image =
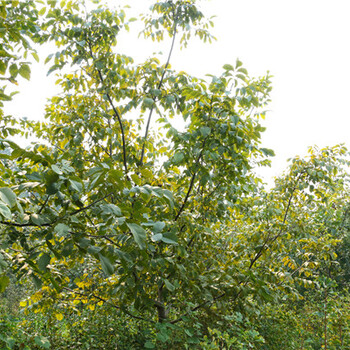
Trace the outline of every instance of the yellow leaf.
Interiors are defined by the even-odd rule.
[[[20,304],[21,307],[25,307],[27,305],[27,301],[21,301]]]
[[[140,177],[136,174],[132,174],[131,177],[133,181],[134,181],[136,185],[141,185],[141,181]]]
[[[95,309],[95,304],[90,305],[92,304],[88,305],[88,308],[92,311],[96,310]]]
[[[64,317],[63,314],[59,313],[55,315],[57,320],[61,321]]]
[[[77,282],[77,285],[78,287],[83,289],[86,284],[85,282],[81,281],[82,282]]]
[[[150,170],[146,169],[142,169],[144,170],[141,170],[141,174],[146,178],[147,178],[147,179],[152,177],[153,175],[153,174]]]

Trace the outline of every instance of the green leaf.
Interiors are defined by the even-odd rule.
[[[1,18],[6,19],[7,15],[6,6],[3,5],[3,3],[0,7],[0,16]],[[13,3],[12,6],[14,6]]]
[[[18,72],[22,77],[28,80],[30,80],[30,77],[31,71],[29,66],[25,64],[24,64],[19,68]]]
[[[56,64],[52,66],[51,66],[47,73],[47,75],[48,77],[51,73],[60,68],[60,65],[56,65]]]
[[[139,245],[140,249],[145,249],[146,247],[146,236],[147,238],[146,232],[142,227],[137,224],[133,223],[127,223],[127,225],[129,228],[134,238],[135,242]]]
[[[7,268],[8,264],[7,263],[4,259],[3,255],[0,253],[0,270],[2,273],[3,269]]]
[[[146,97],[145,97],[143,101],[145,107],[149,107],[149,108],[153,106],[154,104],[154,100],[152,98]]]
[[[98,70],[102,70],[105,66],[104,62],[100,61],[96,61],[95,64],[95,65]]]
[[[49,278],[52,284],[58,293],[59,291],[60,293],[60,287],[58,283],[55,278],[54,278],[51,276],[49,276]]]
[[[10,281],[9,277],[5,274],[1,274],[3,275],[0,275],[0,293],[3,293],[8,285],[9,285]]]
[[[238,58],[236,61],[236,69],[243,65],[243,64]]]
[[[6,73],[7,67],[7,63],[6,63],[2,60],[0,60],[0,74],[3,75]]]
[[[54,54],[49,54],[51,55],[48,55],[44,62],[44,64],[46,64],[52,59],[53,55]]]
[[[1,200],[11,208],[15,206],[17,202],[15,193],[9,188],[5,187],[1,187],[3,188],[0,188],[0,200]]]
[[[234,67],[233,66],[229,64],[225,64],[223,67],[223,69],[228,70],[234,70]]]
[[[58,184],[55,182],[51,182],[53,183],[49,183],[46,188],[46,194],[51,195],[56,194],[58,191]]]
[[[185,157],[183,153],[181,152],[177,152],[173,157],[176,164],[180,163],[184,158]]]
[[[50,263],[51,257],[48,253],[43,253],[38,260],[38,266],[41,271],[46,272],[47,270],[47,265]]]
[[[156,233],[160,232],[164,229],[165,225],[165,223],[163,222],[158,221],[153,224],[153,228],[152,231]]]
[[[265,148],[261,148],[261,151],[265,154],[263,155],[270,156],[275,156],[275,152],[273,150]]]
[[[44,15],[46,11],[46,8],[44,7],[38,12],[39,16],[40,16]]]
[[[49,338],[47,338],[43,336],[39,336],[39,335],[35,337],[35,340],[34,338],[36,344],[41,347],[45,349],[49,349],[51,345],[48,339]]]
[[[6,219],[11,220],[12,216],[10,209],[5,205],[1,203],[0,204],[0,214]]]
[[[88,239],[84,237],[80,239],[79,240],[79,246],[83,249],[85,249],[89,247],[91,243],[92,242]]]
[[[176,100],[174,96],[170,95],[166,96],[166,102],[170,104],[175,102]]]
[[[69,179],[69,182],[72,188],[73,189],[78,192],[79,192],[79,193],[83,191],[83,184],[77,181]]]
[[[33,57],[36,61],[37,62],[39,62],[39,57],[37,53],[35,52],[33,52],[31,53]]]
[[[236,74],[236,77],[244,81],[246,81],[246,76],[242,74]]]
[[[162,93],[163,92],[159,89],[152,89],[151,88],[150,93],[155,96],[160,96]]]
[[[35,275],[31,275],[31,276],[33,280],[34,286],[38,289],[40,289],[42,285],[42,282],[40,278]]]
[[[99,258],[101,263],[102,269],[107,276],[109,276],[113,274],[114,272],[114,268],[109,259],[101,254],[100,252],[99,254]]]
[[[173,291],[175,290],[175,286],[166,279],[164,281],[166,287],[169,291]]]
[[[30,217],[31,221],[36,225],[42,226],[40,225],[42,225],[46,222],[42,216],[38,214],[31,214]]]
[[[200,129],[200,133],[201,131],[202,136],[206,137],[210,134],[211,130],[211,128],[209,127],[203,126],[205,127],[201,127]]]
[[[98,254],[102,249],[101,247],[93,246],[89,246],[88,248],[88,252],[93,255],[96,254]]]
[[[56,174],[61,175],[63,174],[62,170],[56,165],[54,163],[51,167],[51,168]]]
[[[162,242],[170,244],[175,244],[175,245],[179,244],[177,242],[173,240],[163,236],[161,239]]]
[[[177,245],[177,237],[175,232],[173,231],[170,231],[163,233],[163,237],[162,240],[164,243],[173,244]]]
[[[113,204],[104,204],[100,206],[100,207],[103,212],[107,214],[111,214],[117,216],[122,216],[122,213],[119,207]]]
[[[9,71],[12,77],[15,78],[17,76],[18,72],[18,68],[16,64],[15,63],[11,65],[9,69]]]
[[[159,233],[151,236],[151,240],[154,242],[157,242],[162,240],[163,236],[161,233]]]
[[[55,226],[54,231],[57,232],[58,236],[63,237],[68,235],[69,233],[70,227],[63,223],[60,223]]]
[[[240,68],[239,70],[238,68],[238,72],[245,74],[243,75],[248,75],[248,71],[244,68]]]
[[[170,204],[171,208],[175,207],[174,206],[174,198],[173,193],[169,190],[165,189],[162,191],[165,198],[167,198]]]

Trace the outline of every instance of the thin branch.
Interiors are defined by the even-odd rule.
[[[301,265],[290,274],[290,276],[292,276],[303,268],[307,263],[311,262],[311,259],[304,261]],[[286,277],[282,279],[277,285],[277,286],[281,286],[282,284],[286,279]]]
[[[73,216],[90,208],[96,204],[104,200],[114,194],[111,192],[101,198],[96,200],[90,204],[86,206],[74,211],[71,213],[67,214],[60,218],[55,220],[54,223],[67,217]]]
[[[117,118],[121,132],[122,139],[123,155],[123,160],[125,172],[127,175],[128,171],[128,170],[126,158],[126,145],[124,129],[122,122],[121,116],[114,105],[114,104],[109,93],[105,91],[105,95],[107,96],[107,99],[113,109],[114,115]],[[95,67],[98,73],[99,78],[102,85],[104,88],[104,79],[102,75],[101,70],[96,67]],[[88,43],[91,57],[94,61],[94,57],[90,41],[88,41]]]
[[[171,324],[175,324],[183,320],[183,318],[190,314],[192,312],[194,312],[207,305],[211,306],[214,302],[226,296],[227,294],[228,293],[224,292],[215,297],[211,300],[207,300],[193,308],[192,309],[176,319],[170,322]],[[232,300],[231,298],[231,302],[234,302],[240,295],[242,291],[242,289],[240,289],[236,294]],[[240,281],[237,285],[238,288],[241,285],[243,285],[243,287],[247,285],[248,281],[242,282],[244,281]]]
[[[50,197],[50,195],[48,195],[45,201],[42,205],[38,212],[38,214],[40,214],[48,202],[48,201]]]
[[[185,207],[189,197],[192,190],[197,173],[195,172],[194,172],[191,179],[190,184],[190,185],[187,192],[184,200],[181,207],[178,212],[174,220],[175,221],[177,221],[179,217],[183,211]]]
[[[140,320],[155,323],[153,322],[155,321],[146,319],[140,316],[135,315],[130,312],[127,310],[122,306],[115,305],[115,304],[93,293],[90,293],[90,294],[77,291],[71,289],[67,287],[63,287],[63,289],[75,294],[77,294],[86,297],[91,297],[91,296],[98,300],[111,306],[123,312],[133,318],[138,319]]]
[[[190,314],[192,312],[194,312],[201,308],[202,308],[207,305],[211,305],[213,303],[217,300],[220,299],[226,295],[226,294],[224,291],[223,293],[219,295],[211,300],[208,300],[198,305],[178,318],[170,322],[171,324],[175,324],[183,320],[183,318]]]
[[[21,224],[16,223],[12,222],[0,221],[0,224],[16,227],[49,227],[58,222],[68,217],[73,216],[90,208],[96,204],[104,200],[113,194],[113,192],[112,192],[101,198],[96,200],[90,204],[86,206],[72,212],[64,215],[50,222],[41,224],[41,225],[29,223]]]
[[[169,65],[175,42],[177,22],[175,18],[174,23],[174,25],[172,42],[171,46],[165,66],[159,83],[157,88],[160,89],[163,83],[166,71]],[[150,124],[154,108],[154,104],[153,104],[150,111],[147,122],[145,133],[143,140],[141,155],[140,160],[140,166],[142,166],[143,162],[144,154],[145,150],[145,146],[147,139],[149,131]],[[153,101],[155,102],[156,97],[153,97]]]
[[[123,160],[125,172],[127,175],[128,171],[127,163],[126,158],[126,146],[125,135],[123,126],[122,122],[121,117],[113,103],[113,102],[109,94],[107,92],[106,95],[110,104],[111,105],[115,115],[115,117],[117,117],[119,125],[121,130],[122,138],[123,156]],[[100,77],[102,80],[102,75],[100,71],[99,72]]]
[[[63,287],[63,289],[75,294],[80,295],[86,297],[91,297],[91,296],[103,302],[108,304],[117,309],[121,309],[118,306],[104,299],[99,296],[92,293],[89,294],[73,290],[67,287]]]
[[[174,221],[177,221],[184,209],[187,203],[189,197],[193,188],[194,182],[197,175],[197,172],[195,171],[192,176],[191,179],[189,187],[184,200],[176,216],[175,217]],[[203,154],[203,152],[207,138],[205,138],[203,142],[203,145],[201,151],[196,160],[195,164],[198,165],[199,162]]]
[[[97,142],[95,140],[96,138],[96,136],[95,138],[87,128],[86,130],[87,132],[93,141],[95,141],[99,147],[110,157],[112,156],[112,152],[111,148],[109,152],[105,147],[101,145]],[[109,123],[109,120],[108,121]]]
[[[279,231],[276,235],[271,241],[270,239],[270,235],[269,233],[265,241],[259,251],[251,261],[249,268],[250,269],[252,268],[255,263],[262,255],[268,243],[272,244],[273,243],[280,237],[283,232],[284,225],[286,221],[292,201],[293,196],[296,189],[296,186],[299,181],[302,174],[301,172],[296,180],[295,184],[289,198],[286,210],[282,221],[282,225]]]

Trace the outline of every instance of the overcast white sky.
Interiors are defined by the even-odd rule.
[[[263,172],[267,182],[273,176],[280,174],[286,165],[286,159],[297,154],[304,155],[309,146],[316,144],[321,147],[342,143],[349,145],[350,114],[349,110],[350,90],[350,0],[345,0],[204,0],[198,1],[204,13],[209,16],[216,15],[215,26],[212,31],[219,41],[212,44],[203,44],[196,40],[191,42],[188,49],[181,51],[176,47],[172,60],[173,68],[186,71],[191,75],[202,76],[207,73],[220,74],[223,64],[235,62],[238,57],[244,64],[251,76],[265,75],[268,70],[274,76],[273,83],[272,102],[268,108],[270,110],[264,123],[267,129],[263,137],[264,146],[274,149],[276,153],[271,170]],[[40,117],[45,98],[53,92],[52,79],[45,82],[45,75],[42,67],[33,67],[33,80],[23,85],[22,93],[13,103],[11,111],[21,115],[25,114],[30,117]],[[135,43],[136,36],[130,35],[119,40],[120,51],[135,57],[146,57],[159,49],[153,47],[151,41]],[[108,0],[111,5],[130,3],[137,13],[146,10],[153,0]],[[163,47],[164,60],[170,43],[166,42]]]

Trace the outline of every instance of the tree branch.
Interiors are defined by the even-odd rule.
[[[50,197],[50,195],[48,195],[45,201],[42,205],[38,212],[38,214],[40,214],[48,202],[48,201]]]
[[[184,200],[176,216],[175,217],[174,221],[177,221],[183,211],[185,207],[191,192],[193,188],[194,183],[197,173],[198,172],[194,172],[191,178],[190,184]],[[202,156],[206,141],[207,138],[205,138],[203,142],[203,145],[201,151],[196,160],[195,164],[198,165],[199,162]]]
[[[155,323],[153,320],[149,320],[139,316],[133,314],[127,310],[122,306],[115,305],[115,304],[93,293],[87,294],[89,293],[85,293],[73,290],[67,287],[63,287],[63,289],[75,294],[77,294],[86,297],[91,297],[91,296],[98,300],[111,306],[123,312],[129,316],[133,318],[148,322]]]
[[[277,235],[270,240],[270,235],[269,233],[265,241],[259,251],[251,261],[249,268],[250,269],[252,268],[255,263],[262,255],[268,243],[274,243],[281,235],[283,231],[283,227],[286,221],[287,217],[291,204],[294,193],[296,189],[296,186],[302,174],[303,173],[300,173],[293,187],[293,189],[290,195],[285,213],[282,221],[282,225]]]
[[[194,172],[191,179],[190,184],[190,185],[187,192],[184,200],[181,207],[178,212],[176,216],[175,217],[174,221],[177,221],[179,217],[183,211],[187,202],[193,187],[194,183],[197,174],[198,173]]]
[[[168,68],[170,61],[175,42],[176,34],[177,21],[175,19],[174,21],[174,25],[172,42],[171,46],[165,66],[162,74],[161,79],[157,87],[159,89],[161,88],[165,75],[167,67]],[[145,150],[145,146],[147,139],[149,131],[150,124],[154,108],[154,104],[150,110],[150,111],[147,122],[145,133],[143,140],[141,155],[140,160],[140,166],[142,166],[143,162],[144,154]],[[153,101],[155,102],[156,97],[153,97]]]
[[[114,113],[114,116],[117,118],[121,132],[122,139],[123,157],[123,161],[125,172],[126,175],[128,172],[128,170],[126,158],[126,145],[124,129],[120,113],[118,112],[108,92],[104,91],[107,97],[107,99],[111,106]],[[100,81],[103,87],[105,87],[104,84],[104,79],[102,75],[100,68],[99,70],[95,65],[95,69],[97,70]],[[90,55],[93,60],[95,59],[93,53],[91,45],[91,43],[88,39],[89,51],[90,49]]]
[[[21,224],[12,222],[0,221],[0,224],[7,225],[5,226],[22,227],[49,227],[58,222],[68,217],[73,216],[90,208],[96,204],[104,200],[110,196],[114,193],[112,192],[101,198],[96,200],[90,204],[84,207],[67,214],[64,215],[50,222],[41,224],[42,225],[29,223]]]
[[[216,300],[220,299],[226,295],[226,294],[224,291],[223,293],[219,295],[211,300],[208,300],[198,305],[178,318],[170,322],[171,324],[175,324],[183,320],[183,318],[190,314],[192,312],[194,312],[203,307],[209,304],[210,305],[216,301]]]

